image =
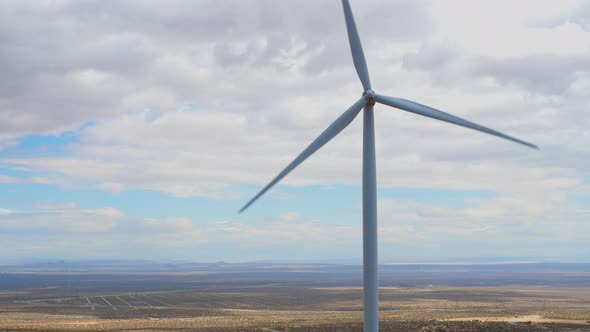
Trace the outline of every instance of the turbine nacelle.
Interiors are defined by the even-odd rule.
[[[367,101],[368,105],[372,105],[371,106],[375,104],[375,98],[376,94],[372,89],[368,89],[362,93],[362,95]]]

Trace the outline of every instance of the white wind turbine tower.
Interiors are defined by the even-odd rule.
[[[364,332],[378,332],[378,288],[377,269],[378,265],[377,250],[377,217],[376,172],[374,130],[374,118],[373,107],[376,102],[382,104],[406,111],[479,131],[512,141],[532,148],[539,149],[535,145],[427,106],[409,100],[377,94],[372,90],[367,67],[362,47],[356,26],[348,0],[342,0],[349,41],[354,65],[363,87],[362,97],[339,117],[325,130],[298,156],[239,211],[241,213],[257,200],[262,195],[305,160],[349,125],[363,108],[363,167],[362,171],[363,247]]]

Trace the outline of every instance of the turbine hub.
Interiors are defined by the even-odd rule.
[[[373,105],[375,104],[375,100],[374,99],[375,95],[376,95],[374,91],[370,89],[369,89],[365,91],[364,91],[362,95],[364,96],[364,97],[368,102],[368,104]]]

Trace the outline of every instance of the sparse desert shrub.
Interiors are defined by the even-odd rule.
[[[439,325],[435,325],[437,326],[426,326],[421,329],[420,332],[446,332],[448,331],[446,327]]]

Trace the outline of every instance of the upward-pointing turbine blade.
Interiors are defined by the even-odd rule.
[[[365,98],[361,98],[346,111],[341,115],[323,132],[296,158],[269,183],[244,206],[238,211],[241,213],[257,200],[261,196],[284,177],[310,156],[333,138],[351,123],[353,119],[357,116],[361,109],[366,105],[367,101]]]
[[[496,136],[536,149],[539,149],[536,145],[517,139],[494,130],[474,123],[455,116],[438,110],[409,100],[385,96],[376,94],[374,100],[377,102],[410,112],[432,118],[450,123],[469,128]]]
[[[365,91],[371,89],[371,85],[367,66],[361,43],[352,12],[350,5],[348,0],[342,0],[342,3],[344,11],[347,30],[353,61],[358,75]]]

